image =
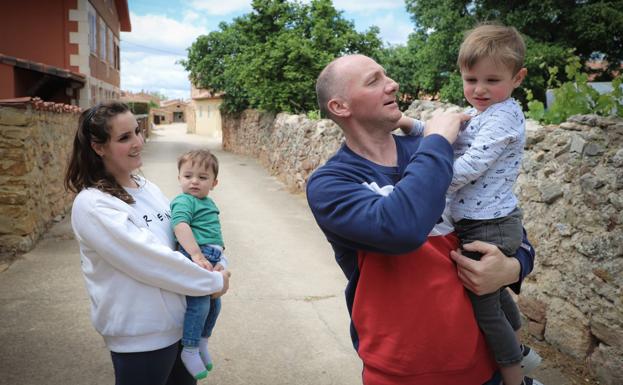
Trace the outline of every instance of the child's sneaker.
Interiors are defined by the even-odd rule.
[[[542,383],[537,380],[533,379],[529,377],[524,377],[524,379],[522,381],[521,385],[543,385]],[[503,381],[502,383],[501,381],[499,385],[504,385]]]
[[[522,385],[543,385],[542,383],[537,380],[533,379],[529,377],[524,377],[524,380],[522,381]]]
[[[524,374],[525,375],[529,373],[537,367],[541,363],[542,359],[538,353],[529,347],[521,343],[522,355],[523,353],[523,358],[521,362],[521,368]]]

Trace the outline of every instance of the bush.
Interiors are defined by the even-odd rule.
[[[600,94],[588,84],[588,74],[580,71],[581,65],[579,57],[573,57],[565,67],[567,78],[572,80],[562,83],[556,80],[558,72],[558,67],[547,68],[550,74],[549,86],[554,86],[554,100],[549,109],[545,109],[544,103],[535,99],[531,91],[527,91],[528,103],[528,117],[549,124],[556,124],[566,121],[568,117],[578,114],[595,114],[603,116],[610,116],[615,115],[623,117],[623,91],[621,87],[621,74],[612,81],[613,89],[610,93]]]

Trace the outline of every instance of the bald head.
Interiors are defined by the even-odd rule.
[[[326,66],[321,72],[316,81],[316,91],[318,104],[322,115],[333,120],[335,118],[328,108],[328,104],[331,99],[338,97],[346,97],[346,86],[355,73],[353,63],[364,60],[373,60],[364,55],[356,54],[354,55],[346,55],[335,59]]]

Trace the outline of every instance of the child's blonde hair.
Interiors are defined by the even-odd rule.
[[[460,47],[457,63],[460,69],[471,69],[480,60],[486,58],[490,58],[495,62],[500,63],[512,70],[513,76],[523,67],[526,48],[523,38],[517,30],[513,27],[504,26],[499,24],[482,24],[466,32],[464,40]]]
[[[206,168],[207,170],[211,169],[214,173],[215,179],[218,175],[219,166],[218,161],[215,155],[206,149],[198,149],[189,151],[181,155],[178,159],[177,168],[178,166],[178,173],[182,165],[188,162],[192,162],[193,165],[197,163],[201,166]]]

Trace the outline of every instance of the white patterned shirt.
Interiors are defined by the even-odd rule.
[[[469,108],[464,112],[472,116],[466,128],[460,132],[453,146],[454,152],[453,178],[448,191],[451,215],[454,222],[463,219],[492,219],[508,215],[517,207],[518,201],[513,192],[513,185],[519,174],[525,141],[525,120],[520,105],[512,97],[504,101],[491,106],[481,113],[474,108]],[[423,131],[423,123],[417,120],[410,135],[421,135]]]

